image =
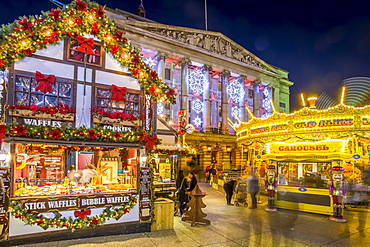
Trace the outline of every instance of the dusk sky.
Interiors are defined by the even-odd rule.
[[[295,83],[291,88],[291,98],[292,110],[299,108],[299,93],[303,92],[307,94],[319,94],[325,91],[335,97],[339,95],[342,80],[351,77],[370,77],[370,2],[357,0],[351,1],[316,0],[312,1],[273,1],[207,0],[208,6],[208,30],[220,32],[232,39],[239,44],[268,63],[289,71],[289,79]],[[165,24],[201,29],[205,29],[204,18],[204,0],[184,0],[180,1],[168,0],[144,0],[144,6],[147,12],[147,18]],[[1,0],[2,6],[0,10],[0,23],[5,24],[12,22],[20,16],[40,14],[41,10],[46,11],[57,7],[48,0]],[[99,0],[99,4],[112,8],[118,8],[135,13],[141,0]],[[71,3],[66,0],[59,0],[64,3]]]

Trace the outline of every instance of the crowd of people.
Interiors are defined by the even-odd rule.
[[[257,199],[256,197],[260,189],[259,180],[257,176],[254,171],[250,171],[247,179],[236,179],[225,182],[224,187],[224,191],[226,195],[226,199],[227,205],[233,206],[232,200],[234,193],[236,194],[235,199],[236,203],[238,195],[245,195],[244,199],[246,204],[246,193],[251,197],[251,204],[249,208],[253,209],[257,208]],[[183,216],[186,209],[189,201],[189,194],[195,187],[197,183],[197,180],[193,172],[189,172],[188,176],[185,177],[183,170],[179,170],[178,175],[176,181],[176,199],[178,203],[178,211],[177,215]],[[212,178],[217,174],[217,170],[214,164],[206,167],[205,173],[206,183],[211,182]]]

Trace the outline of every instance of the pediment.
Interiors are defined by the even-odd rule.
[[[270,72],[277,73],[278,68],[267,63],[253,54],[243,47],[223,34],[219,32],[208,31],[197,29],[182,27],[161,24],[119,19],[115,19],[116,24],[130,26],[141,29],[160,36],[166,39],[168,39],[188,45],[192,46],[195,48],[202,49],[208,52],[223,56],[230,59],[236,60],[250,66]]]

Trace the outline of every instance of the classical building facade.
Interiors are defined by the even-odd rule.
[[[273,66],[262,60],[226,36],[221,33],[196,29],[161,24],[145,18],[145,10],[141,4],[136,15],[120,10],[107,9],[108,16],[113,19],[117,27],[122,30],[133,46],[141,50],[145,63],[153,68],[166,83],[175,89],[178,94],[177,102],[174,106],[158,102],[157,107],[157,114],[176,129],[178,125],[178,110],[185,110],[188,122],[195,126],[195,133],[186,135],[186,142],[189,147],[197,151],[197,161],[201,169],[212,163],[216,163],[219,169],[240,168],[246,164],[242,162],[244,155],[241,149],[236,147],[235,132],[232,125],[238,125],[239,121],[248,121],[249,117],[246,107],[257,117],[267,117],[275,109],[281,112],[289,112],[289,87],[294,84],[288,78],[288,72],[280,68]],[[183,159],[180,164],[184,168],[187,159]]]

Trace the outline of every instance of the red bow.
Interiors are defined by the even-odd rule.
[[[91,210],[89,209],[87,209],[83,211],[74,211],[74,216],[79,218],[82,219],[86,220],[89,214],[90,216],[91,214]]]
[[[157,136],[152,136],[154,137],[147,137],[146,140],[145,148],[148,150],[154,150],[155,148],[155,144],[158,140]]]
[[[112,100],[119,101],[125,101],[126,87],[118,87],[115,85],[111,85],[112,99]]]
[[[4,141],[6,132],[6,127],[7,129],[6,125],[2,124],[1,126],[0,124],[0,144]]]
[[[44,93],[48,93],[46,92],[52,93],[52,89],[51,84],[55,84],[56,80],[55,76],[53,75],[49,75],[45,76],[41,73],[38,71],[36,71],[35,77],[36,81],[38,81],[39,82],[36,88],[36,90],[42,91]]]
[[[86,39],[80,35],[76,37],[77,43],[78,41],[79,47],[78,46],[77,50],[83,53],[85,53],[85,47],[86,49],[86,55],[95,54],[93,50],[94,46],[94,39],[92,38],[88,38]]]

